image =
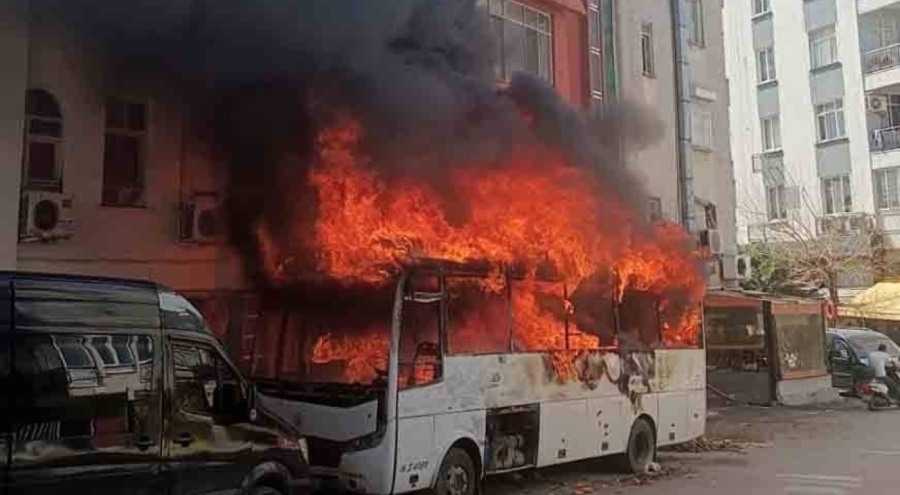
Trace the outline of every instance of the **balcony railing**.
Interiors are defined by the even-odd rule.
[[[865,73],[872,73],[900,66],[900,43],[898,43],[867,52],[865,55]]]
[[[900,148],[900,127],[893,127],[891,128],[879,129],[872,132],[870,145],[871,151],[888,151]]]

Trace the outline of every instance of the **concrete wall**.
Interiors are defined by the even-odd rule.
[[[709,149],[695,148],[693,153],[694,193],[697,200],[710,202],[716,206],[719,230],[724,242],[723,265],[734,264],[737,251],[737,238],[735,214],[735,186],[730,145],[729,122],[729,99],[728,82],[726,78],[723,21],[723,5],[726,0],[707,0],[703,2],[706,44],[702,46],[690,44],[689,62],[694,104],[701,105],[712,110],[713,120],[713,147]],[[705,228],[703,211],[699,210],[695,215],[697,229]]]
[[[628,0],[617,2],[615,22],[619,96],[622,100],[642,107],[658,121],[659,133],[651,140],[645,139],[626,146],[624,156],[627,167],[642,179],[650,195],[661,198],[663,217],[680,222],[678,192],[677,139],[676,101],[671,11],[668,2],[656,0]],[[655,67],[654,78],[642,74],[640,37],[643,23],[652,23]]]
[[[833,402],[840,399],[838,392],[832,388],[831,381],[831,374],[817,377],[777,381],[777,386],[778,402],[783,405],[790,406],[798,406]]]
[[[3,117],[0,121],[0,270],[15,268],[17,242],[19,193],[23,138],[23,129],[24,97],[27,85],[26,80],[28,57],[28,16],[26,0],[13,0],[0,3],[0,58],[3,62],[2,77],[0,77],[0,113]]]

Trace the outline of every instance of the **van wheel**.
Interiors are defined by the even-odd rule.
[[[648,421],[644,419],[637,419],[632,427],[628,441],[626,453],[620,457],[619,462],[622,469],[630,473],[638,474],[642,474],[646,472],[656,456],[656,437],[654,429]]]
[[[252,489],[251,495],[284,495],[280,491],[276,489],[269,486],[259,486]]]
[[[473,462],[469,455],[464,450],[457,448],[451,448],[446,455],[441,465],[435,487],[434,491],[436,495],[475,495],[478,481]]]

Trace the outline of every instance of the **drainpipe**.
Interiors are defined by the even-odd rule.
[[[689,231],[694,231],[693,204],[694,200],[693,185],[691,106],[691,92],[690,69],[687,43],[689,32],[685,17],[688,11],[685,0],[671,0],[673,28],[673,45],[675,57],[675,82],[677,129],[676,148],[678,179],[679,189],[678,194],[682,226]]]

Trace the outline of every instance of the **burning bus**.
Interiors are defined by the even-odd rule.
[[[677,225],[666,223],[641,224],[638,211],[630,208],[587,170],[571,166],[552,150],[535,147],[503,157],[505,166],[454,168],[446,183],[468,212],[456,219],[430,183],[407,178],[393,185],[369,166],[361,144],[364,130],[355,119],[339,118],[317,132],[313,161],[305,176],[315,196],[315,214],[301,243],[293,229],[275,228],[293,222],[289,214],[271,222],[263,218],[253,227],[261,268],[274,294],[267,303],[281,309],[280,327],[256,344],[266,355],[253,358],[252,376],[259,385],[260,405],[292,422],[306,435],[312,471],[323,485],[367,493],[402,493],[432,487],[440,493],[472,493],[482,476],[602,456],[619,456],[629,470],[642,471],[653,461],[657,447],[687,441],[703,434],[705,422],[705,365],[701,313],[704,284],[692,238]]]

